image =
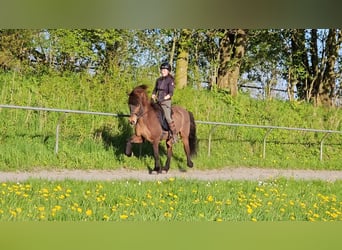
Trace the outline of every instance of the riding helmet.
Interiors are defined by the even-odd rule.
[[[160,70],[163,69],[168,69],[166,70],[171,71],[171,65],[167,62],[165,62],[161,64],[160,69]]]

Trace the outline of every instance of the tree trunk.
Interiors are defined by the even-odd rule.
[[[240,75],[240,71],[241,61],[244,55],[245,51],[246,31],[242,29],[235,30],[225,30],[222,38],[220,41],[220,59],[218,73],[218,77],[217,84],[218,88],[225,89],[229,89],[232,96],[236,96],[238,93],[238,80]]]
[[[177,38],[177,32],[178,31],[174,30],[172,41],[172,46],[171,48],[169,62],[172,67],[173,65],[174,57],[176,48]]]
[[[335,68],[335,64],[337,59],[341,41],[341,31],[337,31],[336,29],[330,29],[328,35],[326,43],[326,58],[325,69],[323,73],[323,78],[319,85],[318,94],[316,97],[317,105],[329,106],[333,106],[333,99],[335,95],[336,75]]]
[[[187,29],[183,29],[181,32],[178,47],[178,53],[176,63],[175,81],[175,85],[177,89],[181,89],[187,86],[187,74],[188,68],[189,48],[189,41],[191,34],[191,30]]]
[[[337,76],[335,67],[341,42],[341,30],[329,29],[327,34],[321,33],[316,29],[312,29],[310,32],[310,39],[305,38],[305,30],[293,30],[291,40],[291,65],[289,69],[289,89],[293,88],[293,84],[297,86],[297,91],[299,99],[311,101],[318,106],[332,106],[335,93],[335,88]],[[308,40],[309,48],[305,47]],[[322,51],[318,50],[322,46]]]

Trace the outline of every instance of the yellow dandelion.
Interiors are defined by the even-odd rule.
[[[215,204],[218,206],[222,205],[222,201],[215,201]]]
[[[14,217],[15,217],[17,216],[17,212],[13,210],[11,210],[9,211],[11,216]]]
[[[121,214],[120,217],[120,219],[125,220],[129,217],[128,216],[127,214]]]
[[[167,211],[167,212],[164,213],[164,217],[169,218],[173,217],[172,216],[172,214],[171,213]]]
[[[44,212],[45,211],[45,207],[41,206],[37,208],[39,210],[37,211]]]
[[[59,185],[55,187],[54,190],[56,192],[63,190],[61,189],[63,188]]]
[[[92,216],[93,212],[91,209],[87,209],[86,212],[85,212],[88,217]]]
[[[207,201],[210,202],[212,202],[214,199],[212,195],[208,195],[207,197]]]
[[[201,201],[199,199],[195,199],[192,203],[195,204],[197,204]]]
[[[248,204],[247,206],[247,213],[250,214],[254,211],[253,210]]]
[[[314,222],[316,220],[314,218],[310,217],[307,219],[311,222]]]
[[[306,208],[306,204],[302,202],[300,204],[301,208],[305,209]]]

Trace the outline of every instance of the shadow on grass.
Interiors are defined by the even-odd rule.
[[[96,130],[94,134],[95,138],[102,140],[103,145],[106,150],[113,150],[113,154],[115,158],[119,159],[124,155],[127,140],[132,136],[134,132],[134,128],[129,123],[127,117],[121,116],[119,114],[118,120],[117,128],[113,128],[113,125],[109,124],[106,124]],[[146,141],[146,142],[139,144],[132,144],[133,157],[139,158],[143,160],[147,168],[149,168],[147,161],[142,159],[145,159],[148,157],[153,157],[153,151],[152,144]],[[166,151],[165,147],[160,146],[160,156],[166,155]]]

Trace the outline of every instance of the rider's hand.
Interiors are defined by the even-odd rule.
[[[165,100],[167,100],[171,98],[169,94],[165,96],[164,99]]]
[[[156,95],[154,94],[152,94],[152,98],[155,102],[156,100]]]

